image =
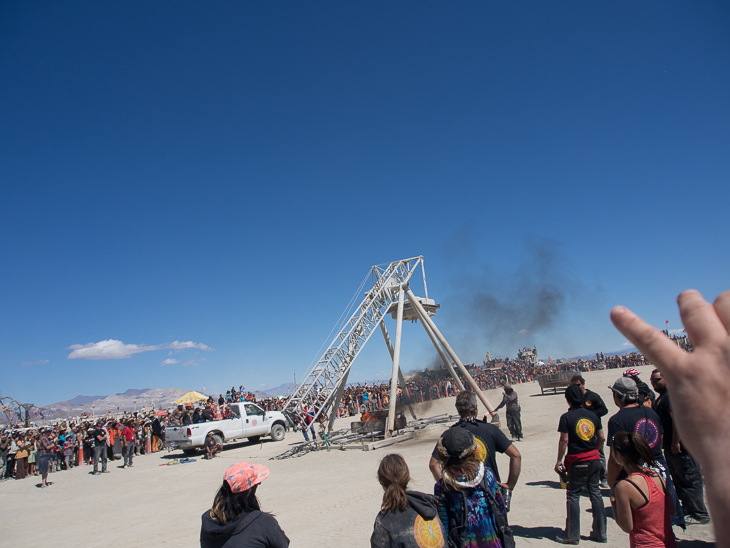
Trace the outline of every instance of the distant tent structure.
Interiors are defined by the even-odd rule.
[[[208,396],[199,392],[195,391],[190,391],[185,394],[176,400],[171,403],[176,404],[194,403],[208,400]]]
[[[550,365],[554,365],[554,363],[551,357],[548,357],[547,364]]]

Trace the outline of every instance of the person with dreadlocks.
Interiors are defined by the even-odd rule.
[[[256,494],[258,485],[269,476],[269,470],[266,466],[244,462],[240,462],[228,468],[224,475],[223,483],[214,500],[212,508],[203,514],[200,538],[201,548],[247,548],[251,547],[284,548],[289,547],[289,540],[272,514],[262,512]]]
[[[397,454],[389,454],[384,457],[380,463],[377,474],[378,480],[384,491],[381,509],[375,520],[374,529],[370,540],[371,548],[419,548],[425,546],[433,548],[443,548],[445,544],[445,536],[438,516],[437,501],[435,496],[406,489],[410,480],[409,468],[402,456]]]
[[[506,510],[505,503],[493,472],[479,459],[474,436],[468,430],[461,428],[450,428],[442,436],[438,443],[439,462],[441,467],[441,478],[436,484],[434,490],[438,500],[439,516],[451,545],[463,548],[509,548],[514,545],[514,540],[506,522]]]
[[[464,429],[470,432],[475,438],[478,459],[487,467],[491,469],[501,488],[510,492],[514,489],[519,477],[521,468],[521,454],[515,446],[505,435],[498,426],[477,418],[478,412],[476,393],[469,391],[463,391],[457,395],[455,405],[461,419],[450,428],[453,429]],[[509,457],[509,473],[507,481],[502,483],[496,460],[496,452],[503,453]],[[441,467],[439,463],[438,446],[433,451],[429,464],[429,468],[436,482],[441,478]]]

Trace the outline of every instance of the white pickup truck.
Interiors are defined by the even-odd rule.
[[[204,446],[206,437],[209,432],[213,433],[215,442],[222,445],[224,441],[246,438],[253,442],[259,441],[260,437],[270,435],[274,441],[284,440],[285,432],[288,428],[285,416],[280,411],[265,411],[255,404],[246,402],[228,404],[232,417],[228,419],[198,423],[185,426],[167,426],[165,430],[165,445],[177,446],[187,454],[194,454],[197,449]]]

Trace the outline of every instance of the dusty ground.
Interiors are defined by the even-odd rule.
[[[444,425],[423,432],[418,438],[389,448],[368,452],[355,450],[312,453],[288,460],[270,461],[270,457],[284,452],[301,439],[301,434],[289,432],[284,442],[242,443],[226,445],[222,458],[174,466],[161,466],[174,455],[166,453],[137,457],[134,468],[122,470],[118,461],[110,462],[110,475],[89,476],[89,465],[49,475],[55,485],[41,491],[35,478],[0,483],[1,546],[61,546],[81,543],[86,546],[144,546],[181,548],[199,546],[200,515],[209,508],[226,468],[239,460],[266,464],[272,473],[258,490],[263,509],[274,513],[294,546],[317,547],[367,547],[383,493],[375,477],[379,460],[389,452],[398,452],[407,460],[413,477],[411,488],[432,493],[433,482],[428,469],[428,458]],[[521,400],[525,440],[517,445],[523,456],[522,476],[514,493],[510,521],[516,533],[518,546],[558,546],[552,539],[562,531],[565,519],[565,491],[560,489],[553,469],[557,448],[557,422],[566,407],[563,395],[542,395],[536,383],[515,386]],[[616,370],[585,374],[588,387],[602,395],[612,415],[615,410],[607,387],[619,376]],[[705,546],[713,540],[711,526],[693,525],[684,533],[675,528],[682,548]],[[608,534],[610,547],[628,546],[628,538],[609,517]],[[454,412],[452,398],[434,402],[423,416]],[[590,533],[589,501],[583,497],[582,535]],[[506,478],[508,460],[501,455],[497,463]],[[495,405],[501,396],[498,391],[488,391],[487,396]],[[340,419],[335,428],[347,428],[351,419]],[[650,368],[642,368],[642,377],[648,380]]]

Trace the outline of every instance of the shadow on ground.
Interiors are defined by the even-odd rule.
[[[559,481],[547,480],[540,480],[542,481],[526,482],[525,485],[530,486],[540,486],[547,487],[555,489],[561,489]]]
[[[563,530],[557,527],[548,526],[526,527],[518,525],[512,525],[511,528],[515,537],[534,539],[542,539],[544,538],[552,540],[557,536],[563,536]]]
[[[678,548],[708,548],[715,545],[715,543],[707,541],[696,539],[691,539],[683,540],[677,539],[677,544]]]

